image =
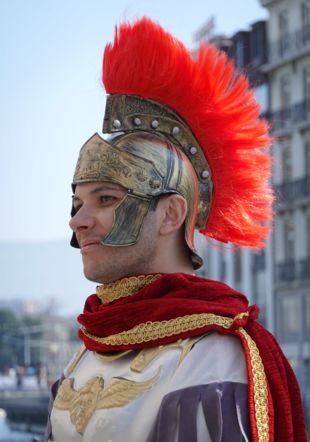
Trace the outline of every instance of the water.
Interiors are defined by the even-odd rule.
[[[20,431],[12,430],[9,426],[6,420],[5,416],[5,412],[2,410],[0,410],[0,442],[32,442],[34,437],[37,436],[36,434],[23,431]],[[39,436],[39,440],[43,440],[43,436]]]

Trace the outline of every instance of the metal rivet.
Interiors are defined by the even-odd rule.
[[[155,179],[151,179],[149,183],[151,188],[156,189],[160,187],[161,185],[161,184],[160,180]]]
[[[209,175],[210,175],[208,170],[203,170],[201,173],[201,177],[204,179],[209,177]]]
[[[173,126],[172,133],[174,136],[179,134],[180,132],[180,128],[176,126],[174,128]]]
[[[115,119],[113,122],[113,127],[117,129],[121,127],[121,122],[119,120]]]
[[[197,148],[195,146],[191,146],[189,149],[189,151],[191,155],[195,155],[197,152]]]
[[[151,126],[153,129],[157,129],[159,125],[159,122],[157,120],[153,120],[151,124]]]
[[[137,117],[134,118],[134,123],[136,126],[140,126],[142,123],[141,119]]]

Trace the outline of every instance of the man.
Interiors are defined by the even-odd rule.
[[[80,248],[86,277],[100,284],[95,294],[87,299],[83,313],[78,318],[81,325],[79,335],[85,345],[65,369],[64,375],[54,388],[54,400],[46,440],[65,441],[161,441],[307,441],[299,392],[294,374],[273,337],[256,322],[258,311],[256,306],[249,307],[246,298],[222,283],[197,277],[192,272],[203,264],[194,246],[194,230],[221,241],[254,247],[262,246],[269,230],[264,223],[271,218],[272,195],[268,185],[270,173],[269,141],[266,123],[259,119],[259,108],[244,76],[236,74],[231,63],[212,46],[203,46],[194,61],[184,46],[151,21],[145,18],[131,25],[123,24],[117,29],[114,44],[106,47],[103,66],[103,82],[108,93],[103,132],[111,135],[106,139],[95,133],[81,149],[73,180],[72,245]]]

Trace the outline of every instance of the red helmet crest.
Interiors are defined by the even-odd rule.
[[[160,102],[176,111],[190,128],[197,139],[211,168],[213,185],[212,204],[205,228],[201,230],[203,234],[221,241],[254,247],[262,246],[270,228],[264,224],[272,219],[272,205],[273,197],[269,182],[271,171],[271,157],[266,149],[270,146],[267,122],[259,118],[260,108],[245,76],[236,72],[232,61],[228,60],[227,55],[210,44],[203,44],[199,50],[197,59],[193,59],[190,53],[184,45],[148,18],[143,18],[132,24],[123,23],[116,29],[114,43],[106,46],[103,65],[103,82],[107,93],[133,95]]]

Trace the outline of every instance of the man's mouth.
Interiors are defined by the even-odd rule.
[[[97,248],[101,246],[101,244],[99,240],[82,240],[80,246],[81,253]]]

